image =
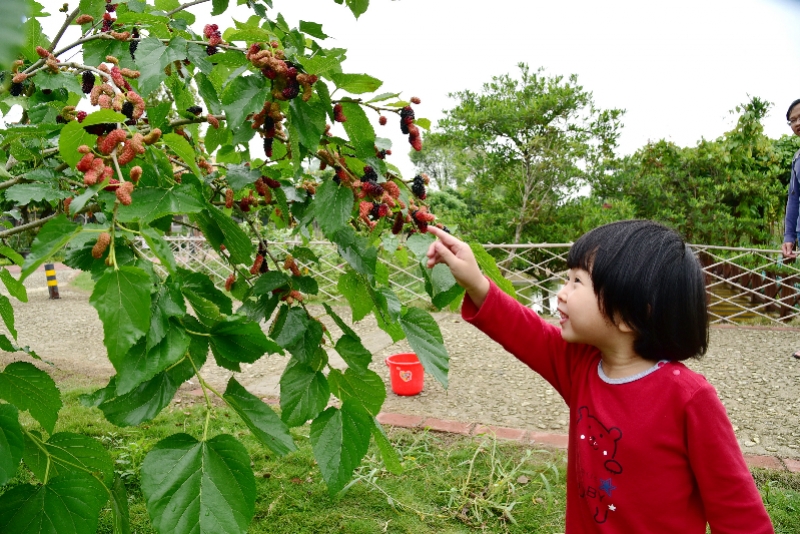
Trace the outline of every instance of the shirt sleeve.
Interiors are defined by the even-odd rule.
[[[586,345],[570,344],[563,340],[559,328],[546,322],[531,309],[524,306],[502,291],[490,279],[490,289],[484,302],[479,309],[466,295],[462,307],[462,317],[502,345],[505,349],[545,378],[561,395],[569,405],[571,392],[570,381],[572,365],[576,361],[580,351],[597,350]]]
[[[774,534],[774,530],[752,476],[745,462],[726,412],[713,387],[709,384],[697,391],[687,404],[687,445],[691,467],[696,479],[708,522],[713,534]]]
[[[797,179],[796,166],[798,160],[793,158],[791,176],[788,188],[785,221],[785,225],[784,242],[795,242],[797,239],[797,230],[798,216],[800,216],[800,200],[798,188],[796,183]]]

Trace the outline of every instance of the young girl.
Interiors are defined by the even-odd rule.
[[[705,534],[707,523],[714,534],[762,534],[774,531],[716,390],[701,376],[679,362],[705,353],[708,341],[708,325],[703,274],[697,259],[676,232],[656,223],[638,220],[612,223],[587,232],[571,247],[567,260],[568,278],[557,295],[560,329],[542,320],[536,313],[515,301],[482,275],[469,246],[435,227],[427,229],[439,238],[428,249],[428,268],[444,262],[467,293],[461,315],[546,379],[560,393],[570,409],[567,485],[566,534],[606,533],[625,534]]]

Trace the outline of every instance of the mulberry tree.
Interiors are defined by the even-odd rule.
[[[321,24],[302,21],[294,28],[272,9],[272,0],[247,0],[250,17],[227,27],[204,23],[196,13],[226,14],[230,0],[119,0],[81,0],[78,9],[49,13],[36,1],[2,3],[0,110],[7,122],[0,131],[0,201],[6,214],[19,224],[0,230],[0,254],[22,266],[19,279],[3,268],[0,276],[12,298],[27,301],[23,280],[57,252],[71,266],[90,273],[96,284],[90,299],[104,327],[104,346],[116,372],[107,385],[84,399],[117,426],[139,425],[157,416],[187,379],[200,383],[206,402],[206,420],[200,435],[178,433],[160,441],[142,464],[142,489],[153,525],[159,533],[245,532],[254,514],[255,481],[247,451],[235,436],[208,432],[216,397],[237,413],[262,445],[280,456],[296,449],[290,430],[311,420],[310,439],[321,474],[332,494],[344,488],[374,439],[390,469],[400,465],[376,418],[386,391],[359,336],[327,303],[317,316],[306,300],[319,292],[314,273],[300,270],[294,257],[313,258],[310,248],[298,246],[291,257],[277,252],[269,240],[277,227],[308,241],[318,231],[336,245],[348,268],[338,282],[357,320],[371,312],[395,342],[406,337],[430,375],[447,386],[448,359],[437,324],[426,310],[401,305],[378,261],[384,236],[416,240],[435,219],[414,191],[424,196],[424,184],[403,178],[390,161],[391,149],[372,124],[402,129],[414,150],[423,144],[413,98],[404,101],[396,91],[377,94],[382,82],[368,74],[346,72],[345,49],[327,48]],[[55,431],[61,399],[52,378],[24,358],[37,359],[36,347],[19,347],[10,300],[0,295],[0,313],[9,333],[0,337],[0,349],[24,355],[0,372],[0,484],[7,484],[23,460],[39,482],[15,486],[0,496],[0,532],[31,532],[28,525],[58,522],[57,532],[94,533],[99,512],[110,501],[117,532],[127,532],[126,492],[103,445],[88,436]],[[219,392],[205,381],[201,369],[208,358],[229,371],[279,353],[290,359],[280,382],[280,414],[233,379]],[[176,222],[198,229],[230,267],[232,275],[218,288],[205,272],[179,267],[164,236]],[[424,271],[433,304],[442,308],[461,295],[448,272]],[[26,257],[8,244],[22,233],[36,233]],[[63,17],[63,28],[50,38],[42,32],[40,18]],[[330,367],[325,346],[334,349],[348,365],[344,370]],[[80,38],[66,43],[62,37],[71,25],[80,26]],[[345,2],[357,17],[366,9],[368,1]],[[335,337],[320,321],[326,315],[343,332]],[[21,411],[29,411],[35,425],[20,423]],[[21,109],[19,122],[8,120]]]

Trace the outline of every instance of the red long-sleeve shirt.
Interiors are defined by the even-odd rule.
[[[478,310],[467,296],[461,315],[542,376],[562,395],[570,410],[567,481],[566,534],[640,534],[651,533],[680,534],[705,534],[707,522],[714,534],[771,534],[775,532],[740,450],[727,414],[715,391],[705,378],[679,362],[663,362],[635,377],[608,379],[600,368],[601,353],[593,346],[564,342],[558,329],[492,285],[485,301]]]

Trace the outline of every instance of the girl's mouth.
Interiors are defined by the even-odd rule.
[[[559,320],[559,324],[562,326],[566,323],[569,318],[569,316],[564,312],[560,310],[558,310],[559,316],[560,316]]]

